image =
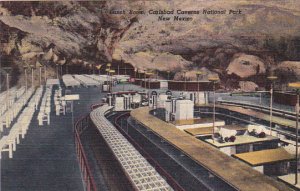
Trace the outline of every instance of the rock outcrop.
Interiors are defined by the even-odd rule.
[[[259,57],[252,55],[241,54],[238,54],[234,55],[233,59],[230,63],[226,70],[228,75],[230,75],[234,74],[243,79],[246,78],[256,75],[262,74],[266,72],[265,64],[263,62]]]
[[[300,49],[298,45],[300,41],[300,2],[293,0],[288,0],[283,3],[272,1],[259,1],[255,0],[243,1],[210,0],[202,1],[186,0],[182,1],[113,1],[86,2],[0,2],[0,19],[1,59],[2,63],[8,63],[15,68],[16,83],[23,73],[22,65],[35,64],[37,60],[43,65],[47,64],[49,70],[55,70],[56,64],[68,64],[72,72],[86,72],[85,68],[91,64],[103,64],[114,61],[123,61],[130,64],[139,69],[149,69],[161,71],[160,75],[169,70],[173,71],[173,76],[177,79],[183,69],[187,70],[191,80],[195,78],[194,71],[205,67],[208,73],[215,73],[222,79],[223,87],[227,86],[233,75],[239,79],[251,80],[254,75],[258,74],[262,75],[270,68],[277,68],[276,63],[287,60],[300,60]],[[226,10],[225,14],[203,14],[203,10]],[[161,14],[153,14],[149,11],[167,10],[174,11],[173,15]],[[186,11],[194,11],[199,11],[199,14],[180,14]],[[229,10],[241,10],[241,14],[229,14]],[[160,16],[166,18],[170,16],[170,20],[159,21]],[[190,18],[189,21],[174,20],[176,18]],[[281,77],[285,79],[289,73],[284,71]],[[268,61],[270,57],[274,60],[273,64]],[[283,71],[280,66],[277,71]],[[236,82],[234,88],[238,87]]]
[[[275,71],[277,75],[286,77],[285,81],[295,81],[300,80],[300,62],[298,61],[285,61],[280,63],[279,63],[275,70]]]
[[[240,81],[239,84],[240,90],[243,91],[247,92],[256,91],[258,87],[258,85],[251,81]]]

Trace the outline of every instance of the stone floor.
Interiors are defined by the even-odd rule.
[[[38,112],[35,112],[33,120],[25,137],[26,138],[21,140],[21,143],[17,145],[17,149],[14,153],[14,157],[9,160],[7,151],[2,154],[1,169],[2,178],[1,179],[2,184],[1,186],[2,190],[17,191],[21,190],[30,191],[62,191],[66,190],[75,191],[79,191],[84,190],[75,150],[73,129],[72,128],[72,117],[71,112],[64,116],[55,116],[54,107],[53,106],[50,118],[51,122],[49,126],[48,125],[38,126],[37,119]],[[81,100],[74,102],[74,119],[85,113],[89,112],[90,104],[100,102],[101,97],[99,88],[78,88],[76,89],[71,89],[71,94],[76,93],[80,94]]]

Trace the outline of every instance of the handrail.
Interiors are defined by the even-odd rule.
[[[76,152],[79,162],[80,168],[82,175],[83,180],[85,184],[85,190],[88,191],[97,191],[97,189],[94,178],[91,172],[84,149],[81,142],[80,135],[82,133],[83,127],[83,121],[86,120],[88,121],[89,115],[84,115],[77,120],[74,127],[75,136],[75,140]]]
[[[219,115],[230,118],[239,120],[247,123],[261,125],[260,123],[255,122],[248,120],[243,119],[238,117],[234,117],[233,115],[229,115],[219,112],[217,112],[214,114]],[[295,135],[291,133],[287,133],[289,132],[278,129],[273,129],[273,131],[275,131],[283,135],[287,136],[291,138],[296,138],[296,135]],[[208,114],[212,115],[213,113],[212,111],[201,111],[202,114]],[[267,126],[266,126],[267,128],[269,127]]]
[[[270,111],[269,107],[267,107],[259,105],[248,103],[235,102],[231,101],[223,100],[221,100],[217,102],[223,105],[229,105],[238,106],[247,107],[251,109],[259,110],[261,111],[268,112]],[[295,112],[288,111],[275,108],[273,108],[273,111],[275,115],[280,115],[278,116],[286,117],[290,119],[293,118],[294,120],[296,116]]]
[[[90,107],[90,109],[91,111],[99,107],[104,105],[104,103],[95,103],[97,104],[92,104]]]

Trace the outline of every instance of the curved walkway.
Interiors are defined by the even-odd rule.
[[[168,184],[158,173],[148,162],[128,141],[110,122],[106,119],[105,114],[111,107],[105,105],[92,111],[90,115],[92,120],[107,143],[117,159],[122,166],[124,171],[131,181],[134,186],[137,190],[158,190],[162,191],[167,190],[173,190]]]

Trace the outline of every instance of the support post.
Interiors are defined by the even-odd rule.
[[[216,108],[215,97],[215,82],[213,82],[213,142],[214,142],[215,128],[215,112]]]
[[[56,71],[57,79],[59,79],[59,74],[58,71],[59,73],[58,68],[58,64],[56,64]]]
[[[33,70],[35,69],[31,68],[31,86],[33,89],[34,85],[34,81],[33,83],[34,79]]]
[[[47,67],[45,63],[44,68],[44,78],[45,84],[46,86],[47,78]]]
[[[27,69],[26,67],[24,71],[25,73],[25,92],[27,93],[28,88],[28,84],[27,77],[28,79],[27,74]]]
[[[42,67],[40,65],[39,70],[39,84],[41,87],[42,81]]]
[[[299,184],[298,183],[298,172],[299,168],[298,165],[298,157],[299,159],[298,154],[298,133],[299,117],[299,90],[297,90],[297,100],[295,108],[296,110],[296,165],[295,180],[295,185]]]
[[[269,123],[270,127],[270,134],[272,137],[272,123],[273,109],[273,83],[271,83],[270,96],[270,125]]]

